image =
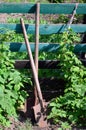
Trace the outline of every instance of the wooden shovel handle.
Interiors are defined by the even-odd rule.
[[[22,26],[23,32],[24,37],[27,49],[30,60],[30,62],[31,66],[34,79],[36,86],[36,90],[37,88],[38,95],[40,102],[41,107],[43,108],[43,99],[41,90],[38,78],[36,69],[33,58],[30,46],[29,41],[27,36],[26,29],[25,27],[23,18],[21,18],[20,21]]]
[[[35,64],[37,72],[38,72],[38,55],[39,51],[38,53],[39,41],[39,17],[40,7],[40,3],[38,3],[36,4],[36,8],[35,21],[36,19],[35,28],[35,36],[36,34],[35,41],[35,61],[34,59],[35,63]]]
[[[39,22],[40,8],[40,3],[37,3],[36,6],[35,21],[35,53],[34,60],[37,73],[38,76],[38,60],[39,46]],[[39,101],[38,102],[38,97],[35,81],[34,84],[34,89],[35,101],[35,105],[37,105]]]

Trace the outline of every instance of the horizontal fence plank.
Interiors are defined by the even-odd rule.
[[[36,8],[35,4],[21,3],[0,3],[0,13],[34,13],[36,9]]]
[[[58,51],[58,50],[60,46],[60,44],[52,43],[40,43],[39,46],[39,51],[41,52],[45,51],[43,52],[54,52]],[[26,46],[24,43],[10,43],[9,47],[10,45],[10,50],[13,52],[22,52],[27,51]],[[86,53],[86,44],[78,44],[74,45],[74,52],[77,53]],[[35,46],[35,44],[34,43],[30,43],[30,45],[32,52],[34,52]]]
[[[60,67],[61,66],[56,66],[61,62],[57,60],[39,60],[39,69],[59,69]],[[14,65],[16,69],[31,69],[30,62],[29,60],[16,60]],[[83,60],[82,58],[81,60],[84,66],[86,66],[86,59]]]
[[[42,35],[46,34],[44,35],[50,34],[61,33],[66,30],[68,26],[65,24],[48,24],[44,25],[40,25],[39,32],[41,35]],[[11,30],[16,32],[17,33],[23,33],[22,30],[22,28],[20,24],[0,24],[0,33],[5,33],[7,31]],[[85,33],[86,31],[86,24],[72,24],[71,27],[74,32],[79,33]],[[25,25],[27,32],[27,33],[31,34],[35,34],[35,25],[33,24],[34,25],[29,24],[31,25],[27,24]]]
[[[53,14],[51,13],[56,14],[72,14],[75,7],[75,4],[73,3],[68,4],[64,3],[60,4],[43,4],[40,12],[41,14],[43,12],[45,14]],[[76,12],[78,14],[86,14],[86,4],[79,4],[77,9]]]
[[[44,43],[40,43],[39,46],[39,51],[49,52],[53,52],[51,51],[56,52],[54,51],[58,50],[59,46],[59,44],[56,44]],[[22,52],[27,51],[26,46],[24,43],[10,43],[10,50],[13,52]],[[35,46],[35,44],[34,43],[30,43],[31,51],[34,52]]]
[[[41,61],[43,60],[39,61],[39,69],[52,69],[59,68],[58,66],[57,68],[57,64],[60,62],[55,60],[50,61],[52,60],[47,60],[43,61],[45,60]],[[30,61],[28,60],[16,60],[15,63],[15,68],[18,69],[25,69],[23,68],[28,69],[29,68],[30,69],[31,68],[30,63]]]
[[[86,43],[84,44],[79,44],[75,45],[74,50],[75,53],[86,53]]]
[[[35,4],[27,3],[0,3],[0,13],[35,13],[36,9],[36,5]],[[43,14],[72,14],[73,11],[75,7],[75,3],[62,3],[60,4],[41,4],[40,7],[40,13]],[[76,11],[77,14],[86,14],[86,4],[81,4],[81,2],[78,6],[78,7]]]

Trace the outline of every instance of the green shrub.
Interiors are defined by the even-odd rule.
[[[27,96],[27,94],[24,90],[24,86],[23,85],[21,73],[19,71],[15,70],[14,65],[14,60],[10,59],[12,58],[12,54],[9,50],[9,46],[7,44],[6,46],[5,39],[7,42],[8,38],[10,41],[10,35],[6,34],[4,35],[0,34],[0,125],[3,126],[9,126],[10,124],[10,118],[12,117],[16,117],[17,115],[17,108],[22,104],[23,104]]]
[[[73,52],[74,50],[73,42],[79,40],[77,36],[77,35],[70,30],[69,32],[64,32],[62,36],[61,37],[59,53],[57,57],[59,58],[60,62],[61,69],[60,70],[58,76],[59,77],[64,79],[66,83],[66,86],[64,91],[64,95],[59,97],[57,97],[51,101],[50,105],[51,111],[49,117],[53,119],[54,123],[57,123],[61,125],[63,130],[64,130],[67,128],[71,129],[72,126],[86,126],[86,91],[86,69],[82,64],[81,62]],[[64,44],[67,43],[66,45]]]

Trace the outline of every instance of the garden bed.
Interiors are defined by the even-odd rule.
[[[61,127],[57,125],[51,125],[48,127],[41,128],[38,126],[30,124],[32,122],[27,121],[27,124],[25,120],[21,119],[21,120],[14,121],[14,119],[10,127],[8,128],[4,128],[1,130],[59,130],[57,129]],[[72,130],[86,130],[86,126],[85,128],[81,127],[72,127]],[[67,128],[66,130],[68,130]],[[70,130],[70,129],[69,128],[69,130]]]

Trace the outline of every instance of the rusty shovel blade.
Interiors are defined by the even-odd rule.
[[[48,102],[44,102],[43,100],[44,107],[43,110],[40,106],[40,104],[36,105],[33,107],[34,111],[35,119],[37,123],[38,126],[42,128],[50,126],[49,125],[47,118],[47,113],[46,115],[47,111],[47,107],[49,103]]]

